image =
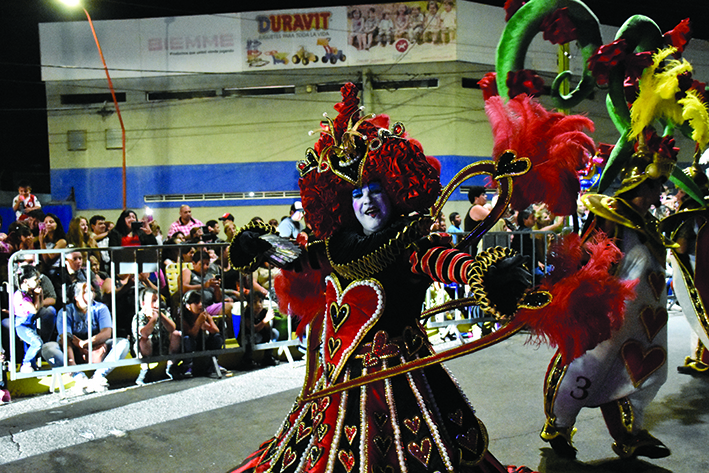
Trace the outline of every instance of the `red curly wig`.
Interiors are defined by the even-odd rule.
[[[323,127],[312,154],[299,164],[301,175],[299,182],[302,202],[308,223],[318,238],[326,239],[341,228],[358,225],[352,206],[352,190],[372,182],[379,181],[391,202],[394,212],[399,215],[428,209],[434,204],[440,192],[440,163],[435,159],[424,155],[421,144],[405,135],[402,124],[394,124],[394,131],[389,131],[389,117],[383,115],[361,119],[356,85],[347,82],[341,90],[343,100],[334,107],[338,112],[338,116]],[[354,173],[347,177],[332,169],[338,166]],[[349,148],[344,144],[349,140]]]

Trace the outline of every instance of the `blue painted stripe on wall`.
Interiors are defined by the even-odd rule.
[[[144,206],[144,195],[264,191],[298,191],[298,175],[294,161],[271,161],[260,163],[204,164],[173,166],[127,167],[127,208],[138,208]],[[51,170],[52,198],[57,199],[66,199],[74,188],[77,210],[92,209],[116,209],[122,207],[122,168],[80,168]],[[462,156],[440,156],[442,182],[447,184],[460,169],[473,162],[489,158]],[[199,206],[228,206],[281,205],[290,204],[293,199],[255,199],[249,200],[199,202]],[[484,177],[478,176],[467,181],[465,185],[483,185]],[[155,203],[152,207],[178,207],[181,202]],[[465,196],[456,191],[450,200],[468,200]]]

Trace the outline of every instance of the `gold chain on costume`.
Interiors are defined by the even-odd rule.
[[[340,275],[348,279],[365,279],[380,272],[395,261],[400,254],[411,242],[409,237],[412,232],[411,228],[420,222],[417,220],[408,225],[387,242],[374,251],[352,262],[339,264],[334,262],[330,250],[330,239],[326,239],[326,245],[327,257],[335,271]]]

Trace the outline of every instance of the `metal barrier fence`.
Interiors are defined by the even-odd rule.
[[[99,281],[103,284],[98,290],[111,311],[113,346],[127,331],[130,339],[132,332],[132,317],[140,312],[140,284],[152,284],[168,299],[165,308],[174,319],[185,292],[182,277],[182,269],[189,268],[190,263],[183,260],[183,251],[190,246],[198,251],[211,251],[218,264],[214,274],[223,276],[227,247],[226,243],[209,244],[144,246],[140,247],[68,248],[57,250],[23,250],[12,255],[8,262],[9,353],[9,372],[12,380],[90,370],[111,369],[116,367],[169,360],[182,360],[190,358],[244,352],[246,343],[251,345],[253,351],[279,349],[292,362],[289,347],[301,346],[301,341],[293,336],[294,329],[290,317],[286,317],[286,339],[255,344],[255,330],[245,330],[246,323],[254,328],[253,311],[248,320],[242,318],[248,301],[250,308],[254,303],[254,291],[250,289],[248,297],[243,289],[252,286],[253,275],[238,275],[238,295],[225,286],[225,277],[219,277],[221,293],[235,296],[229,311],[223,296],[221,315],[218,319],[220,332],[226,341],[219,349],[185,353],[183,335],[180,353],[164,353],[164,345],[159,338],[160,352],[156,355],[142,356],[137,340],[132,341],[132,351],[136,357],[112,361],[92,362],[90,355],[86,364],[68,365],[68,357],[64,356],[63,366],[23,373],[18,371],[16,321],[13,296],[18,288],[15,276],[21,265],[36,262],[45,254],[59,254],[53,283],[61,300],[56,303],[61,308],[73,302],[73,295],[69,293],[72,281],[79,280],[88,281],[94,288]],[[530,257],[535,286],[546,269],[548,248],[554,232],[492,232],[485,235],[479,249],[495,246],[508,246]],[[109,272],[106,278],[92,270],[90,254],[100,257],[99,253],[107,256]],[[429,327],[440,327],[448,324],[479,323],[491,320],[483,317],[461,317],[457,316],[455,321],[429,321]],[[61,351],[67,354],[66,310],[57,310],[56,320],[62,317],[63,333]],[[118,303],[116,295],[132,282],[132,298],[127,302]],[[200,277],[199,291],[204,295],[208,276]],[[92,324],[88,324],[89,354],[92,350]],[[175,257],[170,264],[165,264],[166,252]],[[128,311],[131,329],[126,327],[126,311]],[[240,344],[229,341],[241,334]],[[177,328],[182,332],[184,321],[180,318]],[[76,258],[80,258],[82,262],[76,270]],[[456,289],[456,297],[464,294]],[[165,336],[160,330],[158,337]]]
[[[294,329],[290,317],[286,317],[286,340],[255,343],[255,330],[244,329],[247,323],[254,328],[253,311],[249,312],[248,320],[242,317],[246,307],[254,305],[253,275],[234,274],[240,291],[226,287],[224,278],[228,245],[224,243],[128,247],[88,248],[65,248],[57,250],[22,250],[9,257],[7,290],[9,315],[8,322],[9,334],[3,334],[0,324],[0,336],[6,335],[10,363],[8,369],[11,380],[91,370],[113,369],[117,367],[170,360],[176,361],[193,358],[243,352],[249,343],[254,351],[278,349],[292,362],[292,358],[288,347],[300,345],[300,341],[292,336]],[[58,255],[55,264],[42,273],[49,278],[56,292],[56,314],[54,323],[63,327],[60,350],[64,356],[63,365],[48,369],[39,357],[44,368],[29,372],[20,372],[17,345],[22,342],[17,336],[17,319],[15,311],[14,296],[18,288],[16,276],[21,266],[36,263],[46,254]],[[98,297],[109,307],[111,315],[111,340],[114,347],[121,338],[131,339],[131,351],[134,357],[113,361],[94,362],[89,354],[86,364],[70,365],[67,354],[67,310],[62,309],[75,302],[71,289],[74,282],[89,282],[94,299]],[[192,270],[191,262],[183,260],[183,252],[190,248],[210,252],[214,263],[204,275],[199,277],[199,288],[195,290],[201,294],[203,300],[211,278],[219,279],[219,288],[222,294],[221,309],[215,318],[224,342],[220,348],[186,353],[182,317],[177,317],[186,289],[183,285],[182,270]],[[143,326],[133,327],[133,318],[141,310],[140,291],[144,286],[152,286],[162,295],[160,308],[178,322],[176,328],[183,334],[180,353],[166,353],[162,329],[157,334],[158,355],[143,356],[133,331],[138,332]],[[91,255],[100,258],[108,254],[108,274],[102,274],[91,267]],[[92,353],[93,323],[87,323],[88,335],[88,354]],[[90,322],[95,307],[90,301],[86,316]],[[165,258],[171,255],[176,259],[165,265]],[[53,340],[42,339],[43,347]],[[226,302],[227,297],[235,297],[232,301]],[[240,334],[239,343],[234,343]]]

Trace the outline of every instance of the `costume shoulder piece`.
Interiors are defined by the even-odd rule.
[[[679,245],[664,237],[660,232],[659,227],[659,221],[650,214],[643,216],[639,214],[636,210],[621,198],[589,193],[582,196],[581,200],[592,213],[600,217],[636,231],[647,237],[649,242],[660,251],[664,251],[664,248],[675,248]]]

